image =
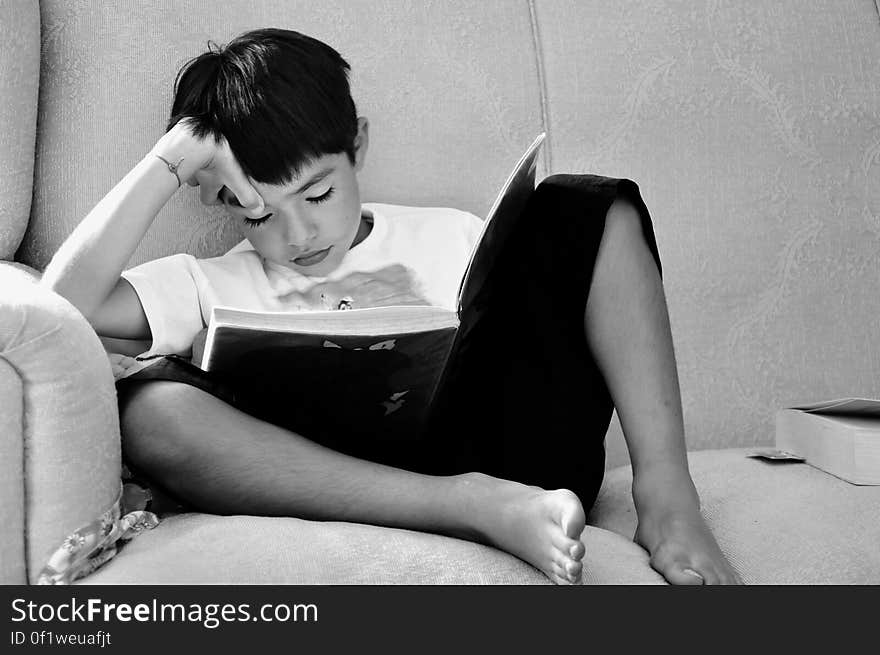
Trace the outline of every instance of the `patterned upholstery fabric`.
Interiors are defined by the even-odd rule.
[[[637,181],[654,219],[676,349],[689,445],[693,450],[772,442],[774,410],[803,401],[852,396],[880,397],[880,295],[876,291],[880,268],[880,18],[872,2],[776,0],[770,2],[635,0],[618,1],[538,0],[535,4],[544,57],[552,170],[586,170],[610,176],[625,175]]]

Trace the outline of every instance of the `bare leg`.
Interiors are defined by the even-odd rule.
[[[627,200],[616,200],[609,211],[596,263],[585,316],[585,330],[588,342],[607,383],[619,415],[633,465],[633,496],[639,520],[635,540],[650,552],[652,566],[674,584],[729,583],[740,581],[722,553],[701,515],[699,499],[688,470],[680,396],[673,346],[662,282],[643,235],[638,211]]]
[[[170,490],[199,508],[218,513],[251,513],[358,522],[435,532],[493,545],[520,558],[544,572],[553,581],[562,584],[580,582],[584,547],[579,538],[584,526],[584,512],[576,495],[564,490],[549,491],[475,473],[444,477],[422,475],[354,458],[326,448],[293,433],[250,416],[199,389],[176,382],[154,381],[144,383],[132,390],[121,411],[123,446],[127,458]]]

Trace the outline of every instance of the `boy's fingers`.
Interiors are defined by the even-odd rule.
[[[240,188],[230,187],[233,192],[246,213],[250,214],[252,218],[259,218],[265,214],[265,207],[262,199],[252,187],[248,184],[248,190]]]
[[[222,204],[222,202],[219,197],[219,193],[222,188],[222,185],[218,186],[205,184],[199,184],[200,192],[200,199],[201,203],[208,206],[212,206]]]
[[[246,178],[239,168],[235,180],[230,181],[227,186],[245,212],[249,214],[254,218],[260,218],[265,212],[265,207],[261,197]]]
[[[244,173],[228,146],[228,144],[224,144],[226,166],[223,167],[229,180],[226,185],[235,196],[245,212],[256,218],[261,216],[266,212],[263,200]]]

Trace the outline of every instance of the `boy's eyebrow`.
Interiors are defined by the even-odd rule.
[[[299,188],[291,193],[294,195],[299,195],[334,171],[334,166],[329,166],[317,172],[310,178]]]

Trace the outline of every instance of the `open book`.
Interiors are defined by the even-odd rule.
[[[387,439],[408,439],[418,435],[461,344],[484,314],[486,292],[490,285],[492,272],[506,241],[535,187],[536,162],[545,134],[540,134],[522,155],[497,196],[472,251],[459,288],[457,311],[433,306],[405,306],[310,312],[254,312],[214,306],[208,329],[200,368],[253,380],[285,393],[303,425],[304,435],[312,424]]]
[[[776,416],[776,447],[803,457],[807,463],[849,482],[860,485],[880,485],[880,400],[849,398],[816,403],[780,410]]]

